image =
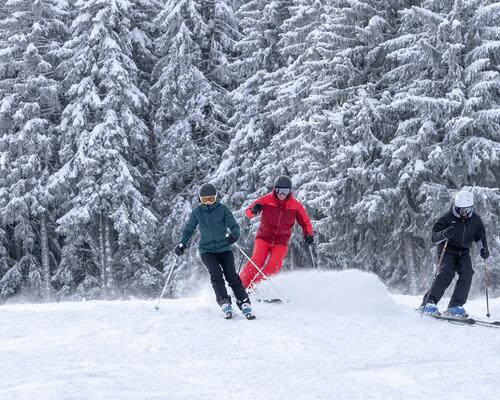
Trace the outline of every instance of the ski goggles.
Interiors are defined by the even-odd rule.
[[[203,204],[208,205],[212,204],[216,202],[217,196],[215,195],[211,195],[209,196],[200,196],[200,202]]]
[[[275,191],[276,195],[281,195],[288,196],[290,194],[291,190],[288,188],[275,188]]]
[[[473,211],[473,206],[469,206],[471,207],[456,207],[456,209],[459,215],[460,215],[463,217],[470,217]]]

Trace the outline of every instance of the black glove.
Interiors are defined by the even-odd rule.
[[[445,238],[449,240],[454,238],[456,231],[454,227],[453,226],[449,226],[449,227],[445,229],[443,234]]]
[[[177,256],[182,256],[185,250],[185,248],[183,244],[184,243],[180,243],[175,247],[174,251]]]
[[[305,239],[306,244],[310,245],[313,244],[314,240],[314,237],[311,235],[306,235],[304,239]]]
[[[483,247],[480,251],[480,254],[481,258],[485,259],[485,260],[490,256],[489,251],[487,247]]]
[[[231,233],[226,237],[229,244],[233,244],[234,243],[238,240],[238,236],[232,233]]]
[[[260,213],[262,209],[262,205],[258,203],[257,203],[253,205],[251,209],[253,215],[256,215]]]

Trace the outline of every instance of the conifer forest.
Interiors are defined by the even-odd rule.
[[[464,188],[474,194],[474,209],[484,221],[491,255],[486,264],[492,292],[500,293],[500,2],[485,0],[0,0],[0,302],[156,297],[161,291],[185,222],[198,199],[199,185],[210,181],[218,188],[221,201],[231,209],[243,232],[238,243],[250,253],[258,222],[244,219],[244,209],[258,197],[269,192],[277,175],[291,176],[294,196],[306,207],[316,234],[312,251],[320,269],[358,269],[373,272],[394,291],[415,295],[428,289],[436,264],[436,247],[431,241],[432,224],[449,208],[456,192]],[[176,267],[167,295],[180,296],[208,275],[197,253],[196,238]],[[283,270],[313,268],[312,258],[299,227],[295,228]],[[476,249],[471,250],[475,274],[472,294],[483,294],[485,269]],[[241,256],[235,251],[237,268]]]

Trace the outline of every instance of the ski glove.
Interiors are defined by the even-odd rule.
[[[231,234],[227,235],[227,240],[229,244],[233,244],[234,243],[238,240],[238,236],[233,233],[229,233]]]
[[[306,234],[305,239],[306,244],[310,245],[313,244],[314,241],[314,237],[311,235],[307,235]]]
[[[262,205],[258,203],[257,203],[252,206],[251,211],[253,215],[256,215],[260,213],[262,209]]]
[[[182,256],[185,250],[185,248],[183,244],[184,243],[180,243],[175,247],[174,251],[177,256]]]
[[[450,226],[444,230],[443,234],[445,238],[449,240],[454,238],[456,231],[454,227],[452,226]]]
[[[481,258],[485,259],[485,260],[490,256],[489,251],[487,247],[483,247],[480,251],[480,254]]]

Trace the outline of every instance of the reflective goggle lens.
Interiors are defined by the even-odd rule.
[[[201,196],[200,199],[201,203],[204,204],[211,204],[215,203],[216,199],[216,196]]]
[[[275,191],[277,195],[283,195],[288,196],[289,192],[290,194],[290,189],[288,188],[276,188]]]
[[[471,207],[465,207],[459,208],[459,213],[460,215],[465,217],[470,215],[472,213],[473,209],[472,205]]]

